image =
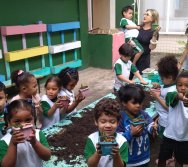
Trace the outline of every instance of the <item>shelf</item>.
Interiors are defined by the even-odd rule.
[[[4,36],[13,35],[26,34],[33,33],[46,32],[46,24],[32,24],[34,25],[30,25],[20,26],[22,25],[16,26],[1,26],[1,34]]]
[[[38,46],[40,47],[36,47],[20,50],[14,51],[5,53],[5,60],[8,62],[10,62],[24,59],[33,57],[49,53],[48,50],[48,46]]]
[[[81,41],[75,41],[77,42],[72,42],[61,44],[50,46],[49,47],[49,53],[53,54],[62,52],[78,48],[82,47],[81,46]]]

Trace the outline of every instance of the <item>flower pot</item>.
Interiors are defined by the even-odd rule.
[[[81,88],[79,90],[85,98],[87,96],[89,95],[89,90],[88,85],[87,87]]]
[[[31,123],[30,125],[26,125],[20,128],[21,127],[12,127],[13,130],[18,131],[22,131],[22,132],[24,135],[25,139],[28,139],[32,132],[33,126]]]
[[[69,106],[70,100],[67,96],[59,96],[58,98],[60,99],[60,103],[64,106],[63,107],[67,108]]]

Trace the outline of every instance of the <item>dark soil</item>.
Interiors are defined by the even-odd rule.
[[[58,150],[54,150],[53,149],[52,154],[58,157],[58,161],[65,160],[67,164],[71,164],[76,162],[71,162],[69,161],[74,159],[79,155],[83,155],[85,143],[88,136],[89,135],[97,130],[97,128],[94,123],[94,119],[93,112],[91,109],[84,109],[88,112],[83,112],[82,118],[71,118],[73,124],[66,126],[63,127],[62,131],[59,132],[59,133],[52,136],[48,136],[47,139],[50,145],[56,148],[61,147],[65,148],[66,149]],[[146,99],[145,97],[143,108],[146,108],[150,106],[150,101],[151,101],[155,100],[150,96],[149,92],[146,92]]]

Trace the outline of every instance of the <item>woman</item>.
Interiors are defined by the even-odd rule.
[[[153,23],[158,24],[159,16],[158,12],[156,10],[152,9],[147,9],[144,15],[143,22],[142,20],[143,24],[140,29],[139,32],[139,34],[137,38],[140,44],[143,46],[144,50],[143,54],[139,57],[137,55],[137,57],[135,56],[133,60],[133,64],[135,64],[142,75],[142,71],[145,69],[150,67],[150,54],[151,50],[155,49],[157,45],[158,36],[158,32],[160,29],[160,27],[156,27],[158,28],[155,30],[152,29],[152,25]]]

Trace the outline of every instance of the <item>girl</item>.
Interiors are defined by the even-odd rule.
[[[39,128],[40,129],[42,125],[41,122],[42,109],[40,105],[40,97],[38,93],[38,86],[37,81],[34,75],[29,73],[30,72],[25,72],[22,70],[17,70],[13,72],[11,76],[12,83],[16,83],[15,84],[18,90],[18,95],[14,96],[11,101],[12,101],[20,99],[32,99],[32,101],[35,105],[36,109],[37,122],[36,123],[37,128]]]
[[[3,135],[2,136],[2,131],[5,123],[4,122],[4,110],[7,100],[6,88],[4,84],[1,82],[0,83],[0,140]]]
[[[8,166],[15,167],[26,167],[24,166],[31,167],[41,167],[42,165],[42,160],[46,161],[50,159],[51,153],[51,151],[47,148],[49,147],[46,139],[42,131],[32,129],[32,132],[30,134],[28,138],[25,138],[22,130],[13,130],[13,133],[8,132],[0,141],[0,147],[1,149],[0,154],[0,158],[1,166],[6,167],[10,167]],[[5,121],[9,128],[14,127],[16,126],[14,125],[23,126],[27,124],[32,125],[34,124],[34,106],[30,105],[32,104],[25,100],[16,100],[12,102],[7,106],[7,110],[5,113]]]
[[[59,94],[61,88],[61,84],[60,80],[57,76],[53,76],[49,78],[48,79],[45,84],[46,94],[47,95],[43,95],[41,99],[41,104],[43,111],[43,116],[42,129],[47,128],[55,123],[60,121],[60,114],[64,113],[64,109],[60,98],[58,98],[58,94]]]
[[[127,139],[129,146],[128,158],[127,167],[148,167],[150,159],[150,146],[148,132],[151,133],[156,133],[157,127],[147,113],[142,110],[142,104],[145,97],[145,95],[143,89],[138,85],[137,85],[130,84],[125,86],[121,87],[118,93],[121,104],[122,102],[123,109],[121,112],[121,117],[119,125],[117,131],[122,133],[123,136]]]
[[[161,167],[165,167],[166,163],[166,160],[172,157],[172,154],[174,154],[175,160],[175,166],[178,167],[183,167],[183,164],[188,164],[188,158],[187,160],[188,154],[188,96],[187,98],[188,90],[188,71],[183,71],[183,72],[179,74],[176,80],[176,84],[177,92],[175,91],[173,92],[169,92],[166,97],[166,104],[169,108],[168,117],[168,123],[165,129],[164,134],[164,135],[160,149],[158,166]]]
[[[73,91],[73,90],[77,84],[79,80],[79,77],[78,72],[76,68],[70,68],[68,67],[64,69],[59,72],[58,77],[60,78],[62,85],[61,91],[60,92],[60,96],[67,96],[70,100],[69,107],[68,105],[67,112],[72,114],[77,112],[76,108],[81,101],[85,99],[85,98],[79,90],[78,95],[77,93],[76,97]]]

